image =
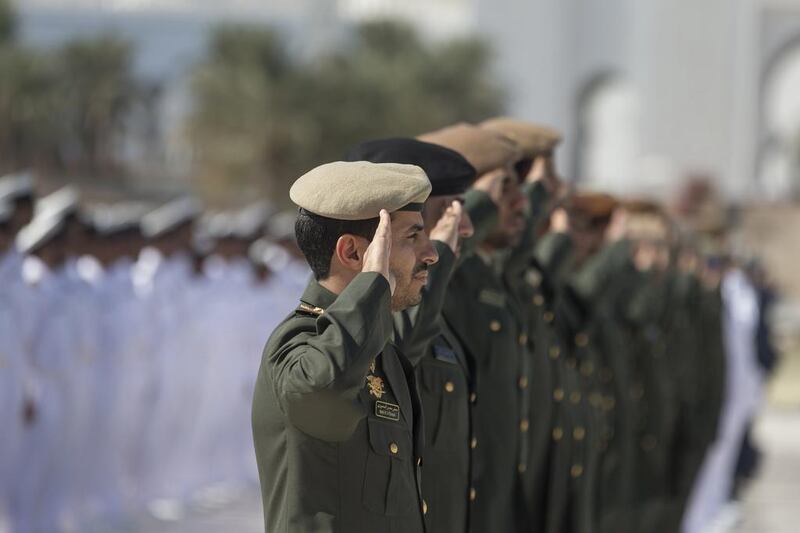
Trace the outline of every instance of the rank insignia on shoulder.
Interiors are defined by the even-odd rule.
[[[437,360],[445,361],[451,363],[458,363],[455,352],[451,347],[445,345],[435,344],[431,347],[433,348],[434,356]]]
[[[388,402],[380,401],[375,402],[375,415],[378,417],[388,419],[394,421],[400,421],[400,409],[399,405],[393,404]]]
[[[504,307],[506,302],[505,296],[502,292],[496,291],[489,289],[485,289],[480,292],[478,296],[478,300],[482,303],[498,307]]]
[[[379,399],[386,393],[384,386],[383,379],[377,376],[371,375],[366,375],[367,384],[369,389],[369,393]]]
[[[306,313],[318,316],[322,315],[324,313],[324,309],[301,302],[299,305],[297,310]]]

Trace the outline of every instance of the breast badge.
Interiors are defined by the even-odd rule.
[[[383,379],[377,376],[371,375],[366,376],[367,384],[369,389],[369,393],[374,396],[378,399],[381,399],[386,392],[384,388],[384,384]]]

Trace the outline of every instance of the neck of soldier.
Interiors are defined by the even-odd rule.
[[[341,294],[344,290],[352,281],[360,271],[354,271],[335,261],[332,261],[332,263],[329,275],[325,278],[318,281],[320,285],[336,295]]]

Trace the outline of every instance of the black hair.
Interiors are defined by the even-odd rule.
[[[515,163],[514,167],[519,177],[524,180],[530,171],[533,165],[534,159],[532,158],[523,158]]]
[[[331,260],[339,237],[345,234],[361,236],[371,241],[379,223],[379,218],[353,221],[333,219],[314,214],[301,209],[295,223],[295,232],[297,243],[308,263],[317,281],[329,277]]]

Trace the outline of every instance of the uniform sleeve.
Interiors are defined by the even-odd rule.
[[[392,333],[391,296],[388,282],[380,273],[360,273],[316,321],[316,332],[296,335],[269,352],[267,360],[268,371],[278,403],[291,422],[310,435],[327,440],[346,439],[363,416],[357,404],[358,392],[363,386],[371,363],[389,341]]]
[[[470,216],[474,231],[472,236],[462,241],[461,246],[461,258],[465,258],[472,254],[480,243],[484,240],[497,224],[498,210],[496,205],[489,195],[482,191],[471,189],[465,193],[464,211]]]
[[[429,269],[429,278],[419,305],[394,313],[394,333],[395,343],[401,351],[415,367],[424,354],[429,344],[440,332],[440,317],[447,290],[447,286],[454,270],[456,257],[451,248],[441,241],[432,241],[439,255],[439,261]]]
[[[504,265],[505,276],[513,283],[518,282],[523,276],[525,271],[528,267],[533,256],[537,233],[544,219],[546,212],[546,207],[549,195],[544,185],[540,182],[524,185],[523,191],[528,200],[529,208],[526,217],[525,228],[519,242],[511,251]]]

